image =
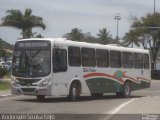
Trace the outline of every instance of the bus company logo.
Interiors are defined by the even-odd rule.
[[[158,118],[159,116],[155,114],[143,114],[142,116],[142,120],[160,120]]]
[[[84,69],[83,67],[83,72],[96,72],[96,68],[94,68],[88,67],[90,68],[86,67]]]

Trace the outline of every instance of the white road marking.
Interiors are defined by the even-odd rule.
[[[109,119],[115,114],[127,105],[136,100],[138,98],[133,98],[135,99],[132,99],[126,102],[115,108],[109,112],[105,113],[109,115],[108,116],[104,118],[100,118],[100,120],[108,120]]]
[[[137,99],[138,98],[133,98],[135,99],[131,99],[131,100],[124,103],[117,107],[111,111],[106,114],[115,114],[119,111],[124,107],[130,103]]]

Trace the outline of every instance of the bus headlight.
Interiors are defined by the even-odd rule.
[[[15,87],[19,87],[19,84],[17,80],[15,79],[17,78],[11,78],[11,85]]]
[[[41,87],[45,87],[49,84],[51,80],[50,79],[46,79],[41,82],[40,83],[38,86]]]

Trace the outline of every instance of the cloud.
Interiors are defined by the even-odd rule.
[[[31,8],[33,10],[33,14],[38,16],[42,16],[47,27],[45,31],[42,31],[44,30],[37,28],[33,30],[38,32],[36,33],[41,33],[46,37],[60,37],[71,30],[72,28],[76,27],[80,28],[85,32],[90,32],[94,35],[96,35],[99,29],[106,27],[113,35],[113,38],[116,34],[116,22],[114,19],[115,13],[120,13],[122,19],[119,22],[119,32],[120,36],[123,36],[125,32],[127,32],[129,28],[129,23],[128,19],[129,17],[129,13],[132,13],[134,15],[141,16],[153,11],[153,1],[139,0],[141,1],[135,0],[134,1],[128,0],[74,0],[21,0],[1,0],[0,9],[0,17],[2,17],[6,15],[6,10],[11,9],[18,9],[22,11],[23,11],[27,8]],[[8,42],[14,43],[15,41],[20,35],[19,36],[20,31],[8,28],[0,28],[0,37],[7,39]],[[157,0],[156,3],[157,4],[156,9],[157,11],[160,10],[158,4],[160,4],[160,1]]]

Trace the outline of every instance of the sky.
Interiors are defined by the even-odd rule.
[[[105,28],[109,31],[113,38],[115,38],[117,33],[117,24],[115,19],[114,18],[118,12],[121,18],[118,23],[119,23],[119,37],[124,37],[125,33],[129,31],[131,23],[130,22],[129,18],[131,14],[135,16],[141,17],[146,15],[148,13],[153,13],[154,9],[154,0],[0,0],[0,18],[4,17],[5,15],[6,17],[6,11],[10,9],[12,9],[21,10],[23,13],[26,8],[31,8],[33,11],[32,15],[41,16],[43,19],[43,21],[46,25],[46,29],[44,30],[41,28],[34,28],[33,31],[43,35],[45,37],[54,38],[58,38],[71,31],[71,29],[75,28],[76,27],[82,30],[83,33],[89,32],[94,36],[96,36],[100,29]],[[22,37],[20,33],[21,33],[21,30],[9,27],[0,27],[0,38],[1,38],[10,43],[13,44],[15,43],[17,39]],[[160,0],[155,0],[156,2],[156,12],[160,12]],[[1,19],[0,20],[0,24],[1,23]]]

